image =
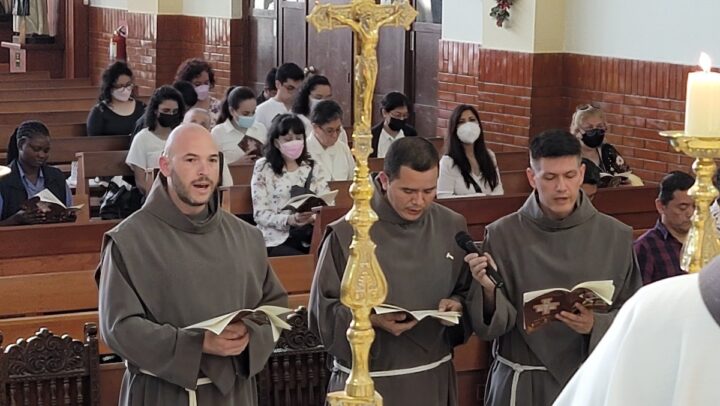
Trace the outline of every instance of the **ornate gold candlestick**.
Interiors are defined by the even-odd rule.
[[[371,151],[371,126],[372,102],[378,68],[376,49],[379,39],[379,29],[384,26],[401,26],[408,30],[418,12],[404,0],[388,5],[377,5],[374,0],[354,0],[347,4],[339,5],[317,4],[307,19],[318,31],[349,27],[354,32],[354,56],[355,60],[353,153],[357,163],[353,184],[350,190],[354,200],[354,206],[348,214],[348,219],[354,230],[354,235],[350,250],[350,257],[341,283],[341,302],[352,310],[353,318],[347,333],[352,352],[351,372],[346,383],[345,391],[328,394],[327,401],[334,406],[382,405],[382,398],[374,389],[374,384],[369,374],[369,354],[375,333],[370,321],[370,312],[373,307],[384,302],[387,292],[387,283],[375,256],[375,245],[368,234],[377,217],[369,204],[374,190],[369,177],[368,157]]]
[[[720,157],[720,137],[705,137],[687,134],[681,131],[660,132],[663,137],[667,138],[674,149],[694,158],[693,169],[696,175],[696,182],[687,193],[695,200],[695,210],[692,220],[692,227],[683,248],[681,258],[681,268],[691,273],[698,272],[713,258],[720,253],[720,242],[714,220],[710,214],[710,206],[718,196],[718,192],[713,183],[713,179],[716,169],[715,159]]]

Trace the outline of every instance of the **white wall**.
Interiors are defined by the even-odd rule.
[[[89,4],[93,7],[110,8],[127,10],[128,6],[128,0],[89,0]]]
[[[489,16],[485,15],[483,4],[493,0],[444,0],[442,9],[443,13],[442,38],[447,40],[463,42],[482,43],[483,27],[489,20]]]
[[[567,0],[565,46],[565,52],[602,56],[693,65],[697,64],[700,51],[706,51],[713,59],[713,65],[720,66],[720,0]]]

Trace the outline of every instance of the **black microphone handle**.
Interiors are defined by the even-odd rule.
[[[502,289],[505,285],[504,281],[497,270],[488,262],[488,266],[486,269],[486,274],[498,288]],[[483,255],[478,249],[473,241],[468,241],[465,245],[465,250],[470,253],[476,253],[481,256]]]

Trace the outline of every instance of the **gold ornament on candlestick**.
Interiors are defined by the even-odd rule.
[[[369,204],[374,190],[369,177],[368,157],[371,152],[371,126],[372,104],[378,69],[377,50],[380,28],[384,26],[401,26],[408,30],[418,13],[406,0],[387,5],[378,5],[372,0],[353,0],[347,5],[316,4],[307,19],[318,31],[349,27],[354,33],[354,55],[355,59],[353,153],[357,163],[353,184],[350,189],[355,204],[346,217],[355,230],[350,249],[350,256],[341,285],[341,302],[352,310],[353,318],[347,333],[352,352],[352,368],[344,391],[329,393],[326,400],[333,406],[382,405],[382,398],[374,389],[374,385],[369,373],[369,353],[375,334],[370,321],[371,308],[384,302],[387,292],[387,282],[375,256],[375,245],[369,236],[370,228],[378,217]]]
[[[693,169],[697,177],[694,184],[687,193],[695,200],[695,210],[692,220],[692,226],[682,250],[681,259],[681,268],[691,273],[699,272],[710,260],[720,253],[720,242],[713,217],[710,214],[710,206],[719,194],[713,183],[713,179],[716,169],[715,159],[720,158],[720,136],[708,136],[691,135],[681,131],[660,132],[660,135],[668,139],[670,143],[676,150],[694,158]]]

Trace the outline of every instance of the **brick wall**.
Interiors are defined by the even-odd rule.
[[[489,146],[497,150],[514,150],[527,147],[529,137],[547,128],[567,128],[576,105],[592,102],[600,105],[606,111],[609,128],[607,140],[618,147],[636,173],[645,180],[655,182],[670,170],[690,170],[691,159],[672,151],[667,142],[661,139],[657,132],[664,130],[679,130],[683,128],[685,90],[687,75],[694,67],[682,65],[570,54],[533,54],[483,49],[479,45],[440,40],[438,112],[438,135],[444,135],[451,110],[460,103],[472,104],[479,109]]]
[[[245,19],[232,19],[205,17],[156,15],[137,13],[131,13],[121,10],[98,8],[92,7],[90,17],[90,51],[91,73],[94,83],[99,83],[102,72],[108,64],[108,49],[112,31],[119,26],[121,20],[126,20],[130,29],[127,42],[128,62],[133,70],[136,82],[140,88],[140,94],[149,95],[157,86],[173,83],[177,67],[187,58],[198,57],[203,58],[210,62],[215,71],[216,87],[213,94],[220,99],[230,84],[244,83],[243,79],[246,71],[241,63],[244,58],[247,23]]]

